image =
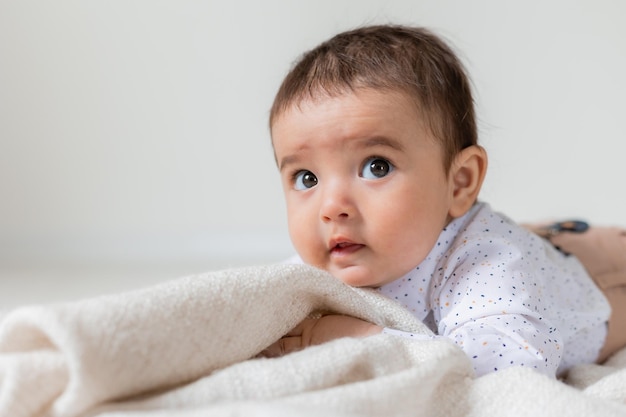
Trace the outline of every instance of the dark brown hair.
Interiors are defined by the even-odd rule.
[[[405,93],[414,100],[420,113],[415,117],[424,117],[434,136],[442,142],[444,153],[444,167],[447,171],[457,153],[466,147],[477,144],[477,132],[473,102],[469,80],[460,61],[450,47],[437,36],[423,28],[389,25],[379,25],[360,28],[338,34],[302,56],[284,79],[276,95],[270,114],[270,129],[277,117],[293,105],[298,105],[304,100],[326,96],[335,96],[361,88],[368,88]]]

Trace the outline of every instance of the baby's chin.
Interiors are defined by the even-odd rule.
[[[340,268],[331,268],[327,270],[335,277],[346,284],[355,287],[362,287],[377,288],[386,283],[385,279],[374,273],[368,268],[361,265],[356,265]]]

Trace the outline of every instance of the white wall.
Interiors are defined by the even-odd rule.
[[[503,2],[499,1],[353,0],[280,1],[157,1],[153,0],[87,1],[0,1],[0,265],[3,269],[56,263],[89,265],[193,263],[203,268],[280,260],[290,254],[281,192],[272,157],[266,120],[274,92],[295,57],[338,31],[367,23],[395,22],[429,26],[450,40],[461,52],[475,84],[482,142],[490,153],[490,171],[481,197],[519,221],[578,216],[596,223],[626,225],[626,197],[624,191],[626,64],[626,3],[619,0]],[[5,274],[1,286],[16,281]]]

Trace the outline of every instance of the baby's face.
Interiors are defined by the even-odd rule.
[[[272,127],[273,144],[286,199],[290,235],[296,249],[304,262],[328,271],[348,285],[376,287],[401,277],[419,264],[428,254],[448,221],[453,189],[443,167],[441,146],[417,115],[415,104],[404,94],[364,90],[335,97],[305,102],[290,108],[276,119]]]

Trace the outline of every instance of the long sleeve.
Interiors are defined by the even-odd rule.
[[[477,375],[483,374],[512,366],[531,367],[547,375],[555,377],[564,353],[564,337],[553,315],[562,305],[555,299],[577,298],[576,292],[556,291],[555,282],[561,281],[558,277],[562,270],[539,255],[543,249],[539,247],[536,253],[524,249],[507,238],[486,233],[461,240],[447,255],[452,260],[441,272],[439,280],[433,283],[432,306],[439,334],[450,338],[465,351],[472,361]],[[538,237],[535,244],[541,246],[541,242]]]
[[[553,377],[575,364],[595,362],[606,335],[606,324],[610,311],[607,300],[595,285],[582,266],[574,257],[564,255],[545,241],[491,210],[488,205],[479,202],[464,216],[453,221],[444,229],[430,254],[412,271],[405,276],[382,287],[380,291],[401,303],[439,335],[447,337],[464,350],[472,361],[477,376],[512,366],[526,366]]]

